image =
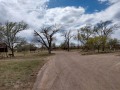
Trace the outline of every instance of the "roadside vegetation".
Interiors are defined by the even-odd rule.
[[[34,37],[32,41],[31,39],[32,42],[28,43],[25,39],[17,36],[21,31],[28,29],[29,26],[25,23],[23,21],[21,22],[9,22],[0,25],[0,40],[1,42],[6,44],[8,48],[11,52],[12,57],[14,57],[14,52],[17,51],[25,51],[29,46],[29,50],[32,51],[34,51],[38,49],[43,49],[47,50],[49,54],[51,54],[53,49],[63,49],[69,51],[71,50],[69,49],[83,49],[81,50],[87,52],[91,51],[99,53],[104,52],[112,52],[120,49],[120,42],[118,38],[113,38],[111,37],[114,33],[119,27],[119,25],[113,24],[112,21],[101,21],[96,24],[92,25],[86,25],[76,30],[75,29],[65,30],[64,31],[64,26],[58,25],[60,24],[50,25],[45,25],[41,28],[38,30],[34,30],[34,34],[33,32]],[[65,38],[61,44],[61,45],[56,46],[56,39],[55,34],[59,33],[57,32],[61,33],[61,37]],[[37,45],[39,42],[39,46],[36,47],[36,43]],[[77,42],[78,44],[78,45],[75,43],[73,42]]]
[[[33,86],[33,84],[34,84],[38,73],[40,69],[45,63],[47,61],[46,57],[49,56],[46,52],[38,53],[30,53],[26,52],[26,54],[24,57],[23,53],[15,53],[16,57],[12,58],[5,58],[4,60],[4,58],[0,60],[0,90],[31,90]]]
[[[78,50],[78,48],[81,52],[85,52],[86,56],[88,54],[106,53],[115,52],[120,50],[120,40],[117,38],[112,38],[112,36],[114,33],[119,27],[119,26],[115,24],[113,26],[112,21],[106,21],[104,22],[102,21],[94,25],[87,25],[75,31],[77,31],[76,33],[78,34],[74,35],[68,34],[68,37],[71,38],[67,40],[69,40],[69,42],[68,44],[66,39],[65,37],[64,43],[61,44],[60,47],[65,50],[75,49]],[[77,43],[78,41],[78,45],[77,45],[74,43],[72,43],[72,39],[74,39]]]
[[[32,87],[35,81],[36,76],[41,67],[43,66],[46,61],[43,59],[48,56],[53,55],[52,51],[55,50],[65,50],[69,52],[71,50],[76,50],[83,53],[81,55],[98,54],[105,53],[109,53],[113,52],[120,51],[120,42],[118,38],[112,38],[112,36],[117,29],[119,28],[118,25],[112,23],[112,21],[102,21],[94,25],[86,25],[76,30],[75,29],[65,30],[63,29],[61,25],[56,25],[58,24],[47,26],[49,25],[44,26],[38,30],[34,30],[33,36],[33,40],[29,41],[29,42],[23,38],[17,35],[21,32],[21,31],[29,29],[29,27],[26,23],[22,21],[23,22],[8,22],[0,24],[0,74],[0,90],[31,90]],[[61,33],[61,37],[59,37],[59,38],[63,37],[63,41],[60,45],[56,45],[56,40],[57,42],[55,35],[59,32],[60,35]]]

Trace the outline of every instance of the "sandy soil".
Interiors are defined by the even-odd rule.
[[[81,56],[79,53],[75,52],[69,52],[71,53],[65,52],[57,52],[55,56],[53,57],[51,57],[50,61],[41,69],[38,75],[38,77],[34,86],[33,90],[120,90],[120,56],[116,56],[111,54],[101,55],[95,55]]]

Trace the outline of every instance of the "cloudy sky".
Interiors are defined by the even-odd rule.
[[[27,39],[31,39],[33,34],[33,30],[37,30],[42,26],[48,24],[46,25],[59,24],[65,26],[66,30],[73,29],[77,29],[86,24],[94,24],[100,21],[113,20],[114,23],[116,23],[120,24],[120,0],[0,0],[0,22],[4,22],[8,20],[11,21],[16,21],[14,22],[23,21],[29,24],[30,28],[30,29],[21,33],[20,35],[29,38]],[[112,36],[116,37],[120,37],[120,31],[118,31]],[[63,40],[59,38],[60,34],[57,34],[58,38],[58,42],[59,41]]]

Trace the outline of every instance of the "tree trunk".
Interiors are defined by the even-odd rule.
[[[102,50],[103,51],[105,51],[105,45],[103,43]]]
[[[68,42],[68,53],[70,50],[69,39]]]
[[[70,51],[69,44],[68,46],[68,53]]]
[[[51,42],[50,40],[48,51],[49,54],[51,54],[52,48]]]
[[[48,53],[51,54],[51,50],[49,48]]]
[[[78,50],[80,46],[79,43],[79,39],[78,41]]]
[[[13,58],[14,56],[14,49],[11,49],[12,55]]]
[[[99,52],[100,47],[98,45],[98,54]]]
[[[9,55],[13,57],[14,57],[14,48],[9,47],[10,50],[12,54]]]

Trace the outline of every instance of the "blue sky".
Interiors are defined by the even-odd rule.
[[[80,6],[84,8],[85,8],[87,14],[88,13],[92,13],[97,11],[101,11],[105,9],[110,5],[106,3],[107,2],[101,3],[97,0],[50,0],[50,2],[48,4],[48,8],[62,7],[71,6],[79,7]]]

